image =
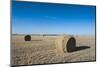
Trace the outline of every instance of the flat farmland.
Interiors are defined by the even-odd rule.
[[[24,41],[24,35],[12,35],[11,46],[11,64],[14,65],[23,65],[38,64],[44,64],[59,63],[72,62],[87,61],[93,61],[97,60],[95,58],[95,36],[74,36],[76,40],[76,46],[89,46],[89,48],[82,50],[75,51],[71,52],[67,52],[62,55],[57,55],[56,51],[55,40],[60,36],[33,36],[32,34],[31,39],[31,41]]]

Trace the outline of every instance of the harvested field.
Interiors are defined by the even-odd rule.
[[[11,49],[11,64],[14,65],[23,65],[38,64],[42,64],[57,63],[73,62],[82,61],[93,61],[97,60],[95,58],[95,37],[93,36],[74,36],[76,40],[76,45],[77,50],[71,52],[67,52],[62,55],[58,55],[56,52],[56,46],[55,42],[58,37],[59,39],[59,36],[31,36],[31,41],[24,41],[24,35],[14,35],[12,36]],[[90,48],[82,49],[81,51],[80,47],[82,46],[86,46]]]

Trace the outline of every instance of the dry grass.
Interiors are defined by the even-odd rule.
[[[65,53],[64,55],[60,56],[61,55],[56,55],[56,51],[55,40],[58,38],[55,36],[50,36],[52,37],[48,36],[45,37],[41,36],[32,36],[32,41],[26,42],[24,41],[24,37],[22,34],[21,36],[17,35],[14,35],[12,36],[11,53],[12,51],[11,56],[11,64],[14,65],[25,65],[36,64],[57,63],[71,62],[82,61],[94,61],[95,59],[95,40],[93,36],[81,36],[75,37],[76,39],[76,45],[79,46],[90,46],[90,48],[83,50],[73,52],[69,53]]]

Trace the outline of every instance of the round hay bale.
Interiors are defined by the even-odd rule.
[[[66,45],[67,51],[70,52],[74,51],[76,47],[76,41],[74,37],[71,37],[68,41]]]
[[[62,36],[58,37],[55,41],[56,49],[57,54],[63,55],[65,53],[70,51],[76,46],[76,42],[74,37],[70,36]]]
[[[31,41],[31,36],[30,35],[26,35],[24,38],[25,41]]]

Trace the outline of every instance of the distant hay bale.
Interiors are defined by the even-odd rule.
[[[70,36],[61,36],[57,37],[57,39],[55,40],[56,50],[57,54],[62,55],[67,52],[71,51],[76,45],[76,42],[74,37]]]
[[[26,35],[24,38],[25,41],[31,41],[31,36],[30,35]]]

